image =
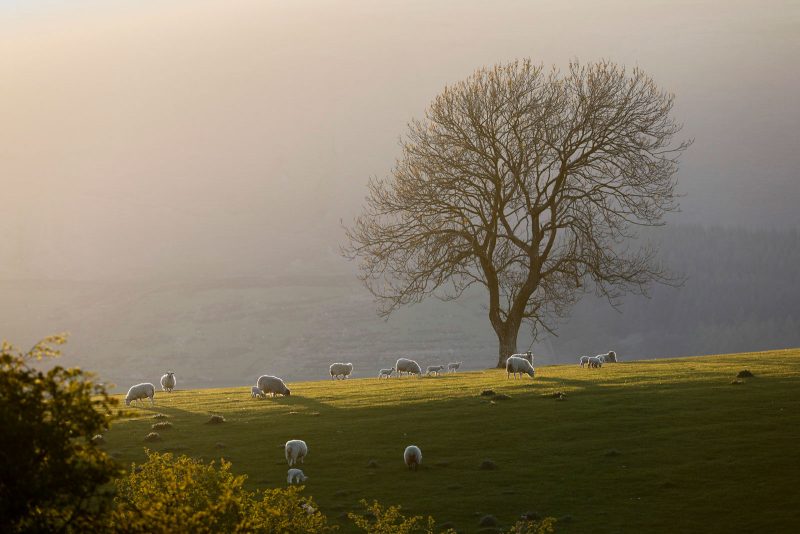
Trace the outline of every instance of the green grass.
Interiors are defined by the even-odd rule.
[[[598,370],[581,369],[577,365],[540,367],[534,380],[507,380],[504,371],[492,370],[421,379],[362,379],[292,383],[290,398],[251,400],[249,387],[156,393],[156,409],[136,409],[136,416],[116,422],[106,436],[108,450],[125,463],[144,460],[144,447],[210,459],[223,457],[231,461],[235,472],[247,474],[250,489],[285,486],[287,466],[281,449],[287,439],[305,439],[310,449],[303,469],[310,478],[305,491],[316,499],[324,512],[347,532],[350,527],[338,516],[358,507],[358,500],[375,498],[385,504],[401,504],[406,511],[454,523],[459,530],[475,532],[481,515],[493,514],[507,527],[526,510],[561,518],[559,532],[787,532],[800,528],[800,349],[769,352],[609,364]],[[142,439],[151,429],[153,413],[166,413],[173,427],[160,433],[164,441],[145,444]],[[408,473],[402,461],[403,448],[410,443],[422,448],[424,469]],[[511,399],[494,402],[479,395],[484,388],[509,395]],[[739,385],[730,384],[743,368],[756,374]],[[225,424],[204,424],[213,413],[225,416]],[[498,470],[479,470],[484,458],[496,462]],[[558,390],[567,394],[564,401],[546,396]],[[367,468],[369,460],[376,460],[378,468]]]

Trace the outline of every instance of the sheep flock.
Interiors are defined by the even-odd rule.
[[[404,375],[418,378],[440,376],[443,372],[456,374],[463,362],[459,361],[426,366],[424,374],[420,364],[413,359],[401,357],[397,359],[393,367],[383,368],[378,371],[378,379],[395,377],[399,379]],[[287,484],[304,484],[310,479],[297,465],[304,464],[309,452],[308,444],[302,439],[291,439],[284,444],[284,455],[289,467],[287,474]],[[258,399],[280,396],[289,397],[291,392],[282,379],[272,375],[260,375],[250,392],[251,398]],[[513,378],[535,377],[534,356],[529,352],[509,355],[506,362],[507,379]],[[150,406],[155,406],[155,386],[151,383],[141,383],[130,387],[124,400],[127,407],[138,400],[139,406],[144,406],[144,400],[150,400]],[[615,351],[610,351],[594,356],[580,356],[578,365],[591,369],[600,369],[604,364],[620,362]],[[407,445],[403,451],[403,461],[409,471],[416,471],[422,467],[422,451],[417,445]],[[354,364],[335,362],[329,366],[329,373],[332,380],[345,380],[353,374]],[[161,376],[160,382],[163,393],[172,393],[177,385],[176,372],[170,371]]]

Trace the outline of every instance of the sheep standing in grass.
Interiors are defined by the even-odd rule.
[[[387,379],[391,377],[392,374],[395,370],[395,368],[389,368],[387,369],[381,369],[378,377],[379,379],[384,377],[384,375]]]
[[[588,367],[591,368],[598,368],[602,367],[602,361],[599,357],[595,356],[596,357],[590,357],[588,360]]]
[[[286,396],[290,396],[290,391],[282,380],[277,377],[269,375],[263,375],[258,378],[256,386],[262,391],[264,395],[269,394],[273,397],[278,394]]]
[[[175,387],[177,383],[174,372],[168,372],[162,376],[160,381],[163,391],[171,392]]]
[[[289,484],[298,483],[302,483],[306,481],[309,477],[304,474],[302,470],[295,468],[290,468],[287,473],[287,483]]]
[[[399,378],[403,373],[414,374],[419,377],[422,373],[420,365],[416,361],[405,358],[399,358],[396,362],[395,368],[397,371],[397,377]]]
[[[611,363],[618,363],[618,361],[616,353],[612,350],[602,356],[604,356],[604,362]]]
[[[264,392],[257,386],[252,386],[251,389],[251,397],[254,398],[263,398],[264,396]]]
[[[151,406],[154,405],[154,398],[155,388],[153,384],[149,383],[143,383],[132,386],[129,390],[126,396],[125,401],[126,406],[130,406],[131,402],[138,400],[141,402],[144,398],[149,398],[151,402]]]
[[[308,453],[308,448],[306,444],[303,440],[288,440],[285,445],[285,455],[288,465],[291,466],[300,463],[304,463],[304,458]]]
[[[422,456],[420,448],[414,445],[409,445],[404,451],[403,457],[405,463],[410,471],[413,468],[414,471],[416,471],[418,466],[422,464]]]
[[[463,362],[450,362],[452,363],[448,363],[447,370],[454,373],[458,370],[460,366]]]
[[[438,376],[443,369],[444,371],[444,367],[443,365],[440,365],[436,366],[428,366],[426,370],[426,375],[430,376],[430,375],[435,373]]]
[[[506,360],[507,380],[512,373],[517,379],[517,374],[526,374],[533,378],[535,373],[535,371],[530,362],[526,358],[515,356],[511,356]]]
[[[583,369],[584,365],[588,365],[590,357],[588,356],[581,356],[579,360],[580,365]]]
[[[352,372],[353,368],[353,363],[335,363],[330,366],[330,374],[332,379],[341,377],[343,379],[347,378]]]

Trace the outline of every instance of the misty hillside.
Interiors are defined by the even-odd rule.
[[[377,317],[370,295],[361,287],[342,259],[305,267],[307,274],[287,274],[211,280],[101,282],[37,281],[0,281],[0,337],[26,347],[40,337],[63,330],[72,333],[62,364],[84,366],[121,387],[142,380],[155,381],[166,369],[176,370],[181,388],[249,384],[262,373],[278,374],[290,380],[323,378],[332,361],[353,361],[356,376],[371,376],[401,355],[418,359],[424,365],[463,359],[465,369],[487,368],[496,364],[496,340],[486,318],[483,295],[477,291],[456,302],[429,301],[397,312],[388,322]],[[652,234],[661,245],[663,263],[688,278],[682,288],[654,286],[651,298],[628,297],[617,312],[605,301],[588,294],[560,327],[557,338],[547,337],[533,347],[540,364],[575,361],[578,355],[615,349],[624,360],[800,346],[800,235],[797,231],[751,231],[693,226],[671,226]],[[528,348],[529,337],[520,335],[520,351]]]

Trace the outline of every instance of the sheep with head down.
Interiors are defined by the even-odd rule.
[[[308,452],[308,447],[305,441],[297,439],[287,441],[284,448],[285,450],[285,457],[289,466],[299,463],[304,463],[304,459]]]
[[[420,448],[415,445],[409,445],[404,451],[403,457],[405,463],[410,471],[413,467],[414,472],[422,462],[422,456]]]
[[[263,375],[258,378],[256,386],[259,389],[266,395],[268,394],[273,397],[276,395],[290,396],[290,391],[281,378],[269,375]]]
[[[404,358],[399,358],[396,362],[395,368],[397,372],[398,379],[404,373],[417,375],[419,378],[422,372],[420,365],[415,361],[410,359]]]
[[[144,398],[149,398],[151,402],[151,406],[154,405],[154,398],[155,388],[152,383],[141,383],[131,387],[128,392],[125,398],[125,405],[130,406],[132,402],[139,400],[141,404]]]
[[[507,377],[508,379],[512,373],[517,379],[517,374],[521,375],[526,374],[533,378],[535,373],[535,371],[531,363],[526,358],[515,356],[510,356],[506,362]]]
[[[310,477],[304,475],[303,471],[297,468],[290,468],[287,473],[287,484],[294,484],[292,483],[299,484],[304,482]]]

